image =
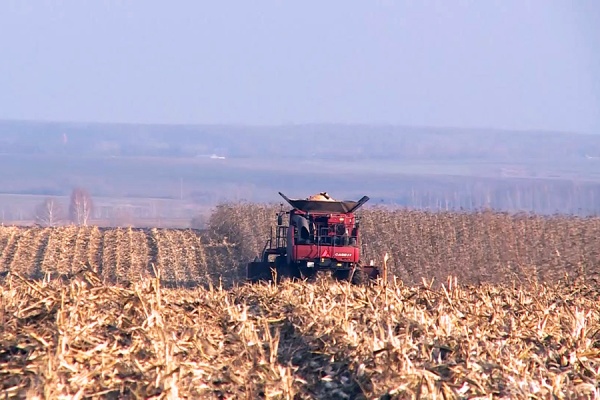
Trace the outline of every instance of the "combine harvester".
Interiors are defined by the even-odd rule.
[[[325,192],[303,199],[291,200],[279,191],[280,196],[293,208],[288,211],[280,210],[277,215],[277,225],[273,235],[273,228],[260,257],[248,264],[246,277],[249,282],[267,281],[276,279],[291,278],[305,279],[313,277],[320,271],[330,271],[336,279],[349,281],[356,285],[379,278],[380,268],[373,265],[362,265],[361,258],[359,224],[355,212],[368,201],[370,197],[364,196],[359,201],[336,201]],[[289,216],[284,226],[284,214]]]

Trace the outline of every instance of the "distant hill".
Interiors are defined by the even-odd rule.
[[[557,132],[506,131],[501,130],[354,125],[301,125],[261,127],[200,125],[167,125],[72,123],[53,122],[0,121],[0,154],[67,154],[83,156],[115,156],[196,157],[273,158],[311,159],[316,158],[335,160],[395,159],[421,161],[468,161],[472,160],[499,161],[551,160],[559,164],[588,157],[600,157],[600,135],[591,135]]]
[[[88,124],[55,122],[0,121],[0,204],[0,215],[5,218],[22,219],[31,213],[31,204],[23,201],[34,194],[36,203],[44,196],[68,196],[73,187],[86,187],[94,197],[101,198],[107,210],[104,218],[113,218],[110,209],[119,210],[119,203],[155,199],[174,201],[160,211],[153,205],[140,210],[138,214],[182,219],[181,208],[207,207],[226,200],[279,201],[278,190],[292,197],[305,196],[324,190],[339,198],[356,199],[365,194],[373,199],[369,204],[393,203],[417,208],[470,209],[485,207],[514,211],[558,212],[588,214],[600,212],[600,136],[559,132],[532,132],[446,128],[354,125],[297,125],[262,127],[200,125]]]

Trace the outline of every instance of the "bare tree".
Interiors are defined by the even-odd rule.
[[[87,190],[82,188],[75,188],[72,192],[70,201],[69,210],[69,216],[71,221],[76,224],[81,225],[87,225],[91,215],[93,208],[93,202],[91,196]]]
[[[51,198],[46,198],[43,203],[36,207],[35,214],[35,222],[40,225],[49,227],[58,225],[58,223],[62,220],[63,216],[63,211],[61,206],[55,199]]]

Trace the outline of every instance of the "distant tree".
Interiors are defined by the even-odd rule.
[[[93,202],[91,196],[88,191],[82,188],[76,188],[72,190],[69,208],[69,215],[71,222],[72,222],[78,225],[82,225],[86,226],[90,218],[93,208]]]
[[[35,216],[34,216],[36,224],[47,227],[56,226],[63,218],[63,210],[61,206],[55,199],[51,198],[46,198],[43,203],[38,206],[35,211]]]

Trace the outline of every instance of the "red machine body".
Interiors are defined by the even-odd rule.
[[[378,274],[378,268],[373,266],[361,266],[359,222],[354,212],[370,199],[366,195],[358,201],[334,201],[325,193],[303,200],[291,200],[280,192],[279,194],[293,207],[288,211],[280,211],[277,216],[278,221],[274,236],[273,231],[263,250],[262,257],[249,264],[247,268],[247,278],[251,281],[269,279],[274,274],[298,278],[309,277],[322,270],[331,270],[336,277],[355,281],[365,275],[375,278]],[[287,224],[283,223],[283,215],[288,215]]]
[[[358,230],[355,223],[356,220],[353,213],[335,214],[316,212],[310,214],[293,209],[290,213],[290,224],[292,228],[287,230],[287,262],[314,261],[322,263],[329,261],[334,261],[340,263],[358,263],[360,258]],[[302,217],[308,224],[308,235],[304,238],[302,234],[303,225],[297,226]]]

